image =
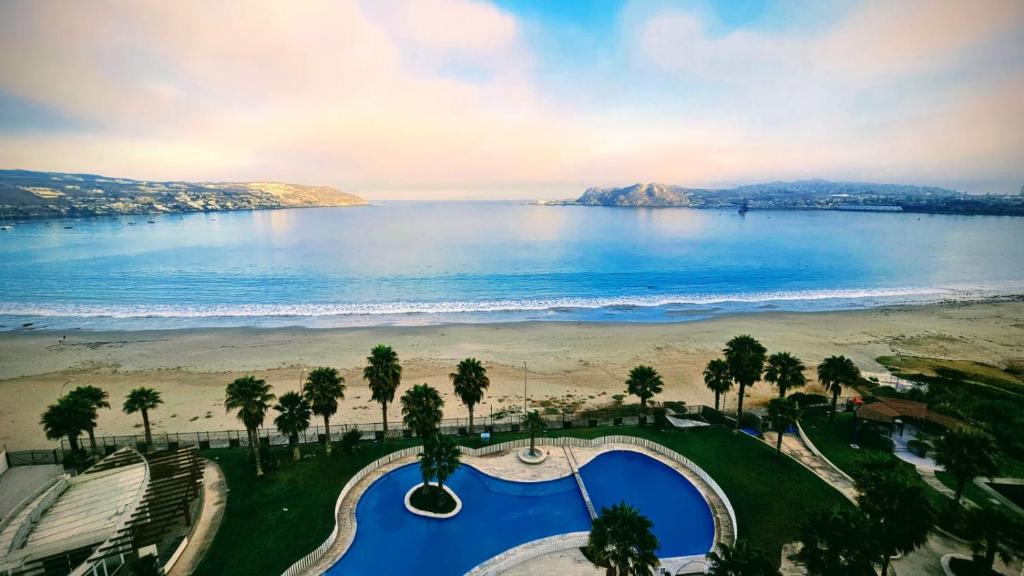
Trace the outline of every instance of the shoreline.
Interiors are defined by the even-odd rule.
[[[768,311],[717,316],[710,319],[673,322],[572,322],[540,321],[480,324],[322,328],[209,327],[156,330],[33,330],[0,332],[0,441],[13,449],[53,446],[38,427],[39,414],[62,393],[78,385],[97,385],[109,391],[112,410],[101,410],[97,435],[141,433],[137,419],[118,410],[128,389],[143,385],[161,390],[166,403],[153,413],[154,432],[234,430],[241,424],[222,407],[224,385],[244,373],[268,380],[277,395],[297,388],[306,370],[319,365],[337,366],[349,385],[335,422],[379,422],[381,408],[371,402],[360,372],[370,348],[380,342],[392,345],[401,357],[404,371],[401,391],[424,381],[438,388],[446,400],[445,417],[465,417],[466,411],[453,395],[448,375],[459,360],[473,355],[485,364],[493,384],[475,413],[483,415],[522,404],[523,362],[527,363],[528,390],[533,408],[543,402],[552,409],[604,405],[624,391],[627,371],[639,363],[651,364],[663,374],[665,390],[657,399],[710,404],[714,397],[704,388],[701,371],[708,360],[717,356],[729,337],[750,332],[772,352],[786,350],[800,357],[809,368],[810,392],[818,391],[813,369],[822,358],[834,354],[848,355],[865,371],[881,370],[874,358],[887,354],[930,356],[973,360],[1001,366],[1024,357],[1024,298],[1018,297],[823,312]],[[749,396],[751,406],[772,398],[773,388],[759,382]],[[388,419],[400,420],[400,408],[391,407]],[[725,400],[733,406],[736,394],[730,393]]]
[[[841,296],[752,300],[717,300],[704,303],[686,302],[659,304],[616,304],[588,307],[556,307],[548,309],[524,310],[401,312],[370,314],[339,313],[314,315],[284,314],[205,316],[146,315],[119,317],[98,314],[80,316],[0,314],[0,320],[7,318],[12,324],[0,324],[0,334],[38,332],[62,333],[71,332],[106,333],[223,330],[341,330],[412,329],[438,327],[523,325],[597,325],[652,326],[700,322],[737,317],[779,314],[828,314],[853,313],[884,309],[899,310],[933,306],[962,305],[1007,302],[1024,302],[1024,293],[1015,291],[1000,293],[985,289],[963,290],[941,289],[963,295],[930,300],[838,305],[833,308],[783,308],[774,302],[814,302],[871,297],[867,296]],[[557,319],[518,318],[510,316],[515,314],[557,311],[587,313],[614,309],[648,312],[661,311],[660,320],[642,316],[634,320],[614,320],[582,317]],[[423,322],[376,322],[330,325],[313,325],[318,321],[328,323],[338,318],[359,319],[393,318],[423,318]],[[295,324],[259,324],[279,319],[295,319]],[[179,325],[159,327],[132,325],[156,322]],[[46,322],[78,322],[83,325],[55,326]],[[737,304],[758,305],[754,308],[728,307],[721,304]],[[448,318],[474,315],[478,320],[452,320]],[[674,306],[705,306],[709,308],[672,309]],[[115,324],[111,326],[89,326],[95,321]],[[218,321],[223,323],[203,325],[202,321]],[[501,314],[509,314],[509,319],[499,319]],[[438,321],[427,320],[432,316],[442,318]],[[197,325],[182,324],[196,321]]]

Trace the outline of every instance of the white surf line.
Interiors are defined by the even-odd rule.
[[[598,517],[578,469],[578,464],[572,451],[571,447],[563,446],[566,457],[585,503],[592,521]]]

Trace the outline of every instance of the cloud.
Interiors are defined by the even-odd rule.
[[[536,47],[572,45],[535,41],[538,34],[561,35],[559,25],[530,22],[484,1],[314,0],[302,3],[109,1],[102,3],[11,0],[0,7],[0,103],[20,101],[23,109],[52,110],[67,126],[0,128],[0,165],[25,168],[84,171],[153,179],[271,179],[330,184],[373,196],[386,190],[434,196],[478,190],[484,195],[570,195],[583,186],[658,180],[695,186],[801,176],[881,178],[1016,191],[1021,159],[1023,5],[1015,1],[972,4],[945,1],[862,4],[824,24],[793,28],[741,28],[724,34],[713,31],[707,15],[643,3],[623,11],[622,30],[601,40],[613,44],[599,61],[589,62],[586,54],[554,59]]]

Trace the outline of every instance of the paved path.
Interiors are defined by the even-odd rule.
[[[592,564],[578,549],[552,553],[515,566],[504,572],[502,576],[605,576],[605,570]]]
[[[858,494],[853,482],[849,477],[833,466],[823,458],[814,453],[802,440],[799,435],[791,434],[784,434],[783,438],[782,451],[802,464],[849,499],[854,502]],[[776,432],[765,432],[765,440],[774,450],[777,440]]]
[[[170,570],[167,576],[186,576],[194,572],[212,543],[222,520],[227,498],[227,487],[222,471],[215,462],[206,460],[203,483],[203,504],[199,517],[193,530],[189,537],[189,541],[182,555]]]
[[[63,467],[59,465],[26,465],[11,467],[0,478],[0,519],[5,517],[24,500],[36,492],[38,488],[52,478],[63,475]]]
[[[931,576],[937,574],[942,575],[941,560],[943,555],[951,553],[970,553],[970,548],[967,542],[939,531],[934,531],[923,546],[909,555],[894,561],[891,565],[890,573],[899,576]],[[803,442],[799,435],[787,434],[783,436],[783,452],[798,460],[814,473],[851,499],[855,500],[857,492],[851,480]],[[951,498],[956,494],[939,481],[933,469],[917,468],[923,479],[941,493]],[[1010,566],[997,561],[996,570],[1007,576],[1016,576],[1024,574],[1024,568],[1019,560],[1015,560]],[[801,567],[783,562],[787,569],[786,574],[800,574]],[[764,440],[774,447],[777,437],[774,432],[767,432]]]

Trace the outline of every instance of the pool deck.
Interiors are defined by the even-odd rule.
[[[537,448],[548,452],[548,456],[541,464],[525,464],[518,459],[514,449],[484,456],[463,455],[462,461],[486,474],[508,480],[527,482],[541,482],[570,476],[573,472],[568,457],[561,447],[545,445],[538,440]],[[627,450],[642,453],[667,465],[681,474],[697,487],[711,507],[715,522],[715,544],[722,542],[731,544],[733,531],[730,517],[724,503],[704,481],[680,464],[662,455],[629,444],[607,444],[599,447],[571,447],[572,455],[581,467],[602,453],[617,450]],[[328,570],[348,549],[355,536],[354,510],[362,494],[380,477],[400,467],[417,461],[415,456],[408,456],[378,468],[359,481],[344,498],[338,511],[339,534],[333,546],[327,550],[319,561],[308,568],[303,574],[321,574]],[[585,574],[594,573],[580,568],[578,559],[570,550],[543,555],[527,561],[532,574],[561,574],[567,563],[577,566],[572,573]],[[505,571],[506,574],[520,574],[524,563]]]

